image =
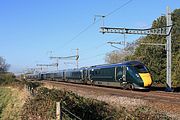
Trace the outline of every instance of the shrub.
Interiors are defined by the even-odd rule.
[[[88,99],[78,96],[78,95],[71,92],[57,90],[55,89],[39,88],[36,95],[33,99],[30,99],[25,103],[22,115],[22,119],[44,119],[42,120],[51,119],[55,119],[55,107],[56,101],[62,101],[62,106],[77,116],[84,120],[99,120],[106,119],[107,117],[108,120],[113,119],[115,119],[117,116],[117,112],[114,108],[110,107],[107,103],[99,101],[92,99]]]

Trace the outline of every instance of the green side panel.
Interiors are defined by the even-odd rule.
[[[92,73],[91,79],[94,81],[110,81],[108,82],[113,81],[115,81],[115,69],[113,66],[112,68],[108,68],[94,69],[95,70],[90,72],[92,72],[91,75]]]

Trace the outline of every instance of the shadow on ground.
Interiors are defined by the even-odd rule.
[[[152,86],[151,89],[151,91],[166,91],[168,89],[165,87],[158,87]],[[173,92],[180,92],[180,87],[176,87],[172,88],[173,90]]]

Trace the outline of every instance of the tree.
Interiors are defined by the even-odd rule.
[[[126,57],[131,55],[134,54],[135,49],[137,46],[137,44],[135,43],[131,43],[127,44],[127,45],[124,49],[120,50],[116,50],[112,51],[111,52],[106,54],[105,61],[105,62],[110,63],[119,63],[125,61],[127,58]]]
[[[128,59],[135,60],[139,60],[143,62],[149,69],[152,75],[154,80],[157,80],[162,83],[165,83],[166,79],[166,51],[165,47],[161,46],[153,46],[145,45],[141,45],[137,47],[133,55],[125,57]],[[176,9],[172,14],[173,27],[172,32],[172,81],[173,85],[180,85],[180,74],[179,76],[180,68],[180,25],[180,9]],[[139,40],[140,44],[141,42],[146,43],[159,43],[166,44],[166,40],[165,36],[149,35]],[[166,19],[163,15],[156,20],[154,20],[152,24],[152,28],[156,28],[166,26]]]
[[[125,55],[126,57],[125,53],[122,52],[118,50],[115,50],[111,52],[106,54],[105,62],[106,60],[106,62],[111,64],[114,63],[118,63],[124,61]]]
[[[7,72],[8,68],[9,70],[10,65],[6,63],[6,60],[4,58],[0,57],[0,73],[5,72]]]

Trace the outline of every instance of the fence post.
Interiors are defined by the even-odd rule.
[[[61,102],[56,102],[56,120],[62,120],[62,109]]]

